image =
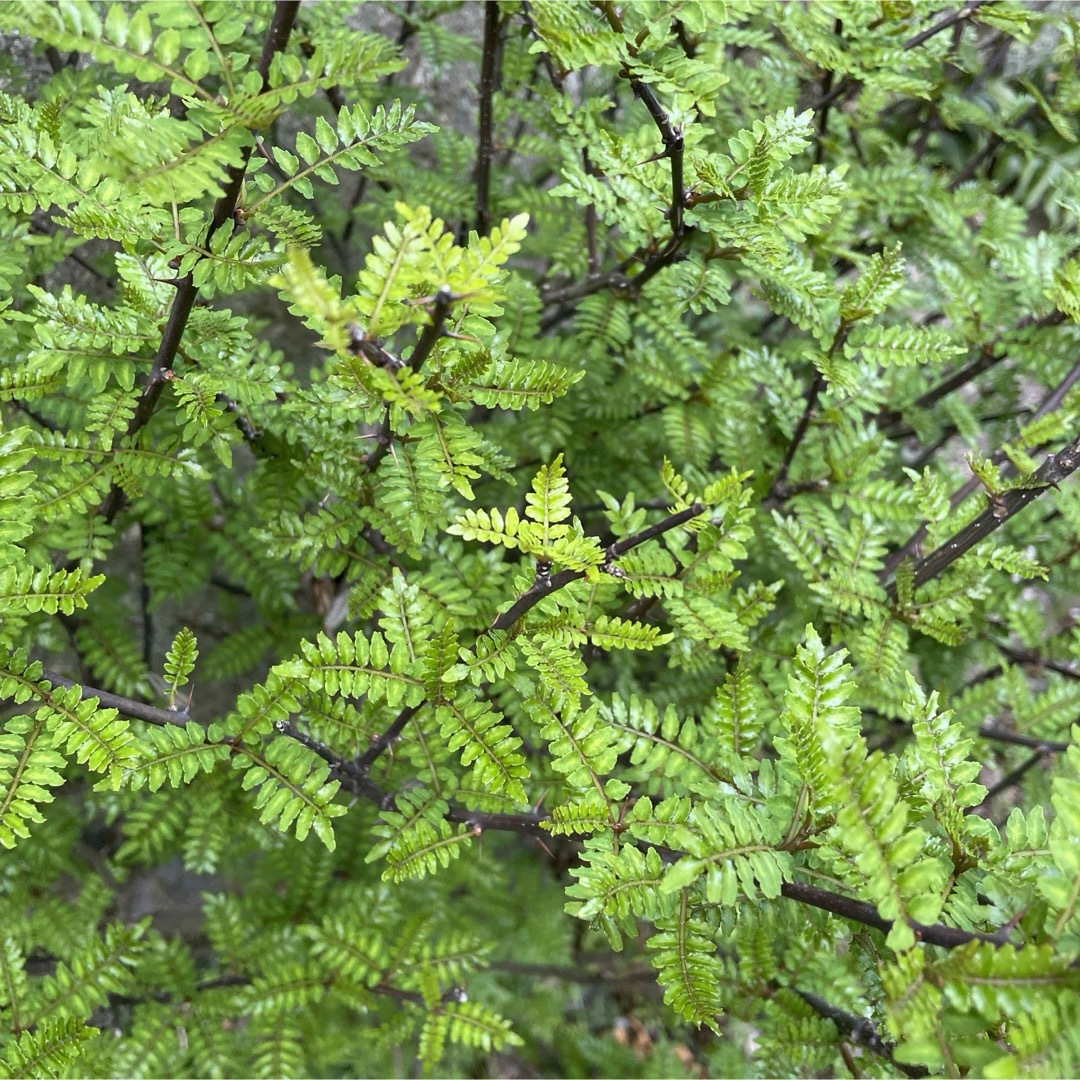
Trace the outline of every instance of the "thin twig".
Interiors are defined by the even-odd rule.
[[[909,1077],[914,1079],[929,1076],[929,1070],[920,1066],[911,1066],[895,1062],[893,1054],[895,1044],[885,1039],[871,1020],[839,1009],[815,994],[792,987],[793,991],[820,1016],[833,1022],[840,1033],[851,1042],[872,1052]]]
[[[941,400],[967,384],[986,371],[1004,361],[1009,354],[999,346],[1003,335],[999,335],[994,341],[983,346],[978,357],[942,381],[914,401],[914,408],[929,409]],[[1016,330],[1032,328],[1038,329],[1052,327],[1063,323],[1066,317],[1061,311],[1054,311],[1038,319],[1027,317],[1017,324]],[[877,415],[879,426],[887,430],[893,428],[900,418],[896,411],[886,411]]]
[[[347,208],[347,219],[341,235],[341,244],[348,245],[357,224],[356,210],[363,201],[371,173],[366,169],[360,176]],[[415,6],[415,0],[407,0],[401,17],[402,21],[396,43],[399,51],[416,31],[416,24],[413,18],[413,10]],[[391,72],[383,78],[381,85],[384,90],[388,89],[393,83],[397,72]]]
[[[431,319],[422,332],[407,364],[415,371],[419,370],[429,357],[434,347],[445,334],[445,325],[452,303],[458,298],[445,288],[440,288],[433,297],[431,303]]]
[[[934,24],[905,41],[903,49],[909,51],[923,44],[932,37],[969,18],[987,0],[971,0],[960,9],[945,16]],[[858,90],[862,85],[861,81],[849,75],[845,75],[835,86],[824,90],[821,96],[807,105],[810,110],[816,113],[828,107],[838,100]]]
[[[652,89],[624,65],[621,75],[629,81],[635,94],[645,105],[661,136],[663,150],[649,161],[664,158],[670,160],[671,194],[669,207],[665,215],[671,225],[671,238],[661,248],[655,241],[638,249],[612,270],[597,275],[592,264],[586,279],[569,285],[549,288],[540,287],[544,307],[551,309],[606,289],[625,289],[632,295],[661,270],[681,259],[683,244],[689,231],[685,225],[686,192],[684,188],[684,139],[681,127],[673,123]],[[602,0],[596,5],[616,32],[623,33],[622,21],[613,3],[608,0]],[[560,312],[550,312],[540,324],[543,331],[563,317]],[[556,89],[562,89],[562,77],[549,62],[548,70]],[[632,278],[625,272],[636,263],[642,266],[641,272]],[[535,34],[537,29],[525,4],[525,19]],[[633,56],[636,50],[632,44],[628,47]]]
[[[530,610],[543,599],[574,581],[584,577],[586,572],[567,569],[554,574],[538,574],[532,586],[518,597],[511,607],[497,617],[491,625],[491,630],[504,630],[510,628]],[[621,555],[646,542],[701,515],[706,509],[701,503],[695,503],[690,506],[635,534],[613,544],[607,549],[605,565],[613,564]]]
[[[218,393],[215,399],[217,403],[222,405],[226,411],[231,413],[234,417],[234,422],[245,442],[252,446],[259,443],[262,437],[260,432],[253,426],[236,401],[222,393]]]
[[[829,115],[829,105],[828,96],[831,92],[835,73],[830,68],[825,74],[822,85],[822,101],[824,102],[817,111],[816,117],[818,129],[814,158],[815,164],[821,164],[824,157],[824,141],[827,134]],[[837,38],[842,38],[843,22],[838,16],[834,23],[834,33]]]
[[[326,762],[340,778],[345,788],[386,810],[393,805],[395,796],[370,779],[365,770],[339,756],[334,750],[298,729],[289,721],[279,721],[274,726],[280,734],[302,744]],[[802,883],[786,882],[780,887],[784,898],[818,908],[884,932],[891,930],[893,921],[882,917],[873,904]],[[448,821],[466,825],[478,835],[485,831],[505,831],[535,837],[550,835],[542,826],[548,817],[538,812],[508,813],[475,811],[459,806],[451,806],[446,816]],[[158,725],[183,725],[192,719],[186,712],[171,712],[87,686],[81,686],[83,699],[96,698],[103,707],[116,709],[121,715]],[[994,934],[971,932],[938,924],[911,923],[911,928],[923,943],[953,948],[975,941],[1003,944],[1007,937],[1008,927]],[[44,672],[43,677],[55,686],[68,687],[77,684],[52,672]],[[682,853],[668,850],[667,855],[673,859]],[[636,538],[627,538],[624,545]]]
[[[587,255],[587,268],[589,275],[598,274],[600,264],[597,241],[598,219],[597,209],[594,202],[589,202],[585,208],[585,224]],[[593,165],[587,147],[582,149],[582,160],[583,170],[586,175],[595,176],[600,175]]]
[[[785,897],[829,912],[887,933],[892,929],[893,921],[882,916],[872,904],[798,882],[786,882],[781,885],[781,893]],[[967,931],[939,924],[929,925],[911,922],[910,926],[919,940],[927,944],[939,945],[946,948],[955,948],[977,940],[997,945],[1004,944],[1006,938],[1001,933],[989,934]]]
[[[680,241],[685,231],[683,214],[685,203],[685,193],[683,184],[684,140],[681,127],[674,125],[650,86],[639,79],[628,67],[624,66],[622,74],[630,83],[635,93],[647,108],[661,136],[664,148],[660,156],[670,159],[672,192],[668,216],[670,221],[673,239]],[[597,5],[612,28],[619,34],[623,33],[622,21],[611,0],[602,0]],[[637,55],[637,48],[631,42],[628,47],[631,56]]]
[[[329,747],[296,728],[289,720],[275,722],[275,729],[281,734],[305,746],[328,764],[346,789],[357,795],[366,799],[382,810],[390,809],[394,802],[394,796],[369,778],[365,771],[360,770]]]
[[[176,283],[176,292],[163,335],[134,413],[128,425],[126,436],[129,440],[146,425],[152,416],[165,385],[198,293],[190,272]],[[273,57],[285,48],[299,8],[299,0],[280,0],[275,6],[257,69],[264,89],[268,84],[268,74]],[[216,202],[211,221],[202,245],[208,249],[211,237],[232,217],[240,196],[251,148],[243,150],[239,164],[229,167],[222,195]],[[120,486],[114,482],[97,512],[110,523],[122,507],[126,498]]]
[[[988,790],[982,802],[979,806],[967,808],[966,813],[971,814],[988,803],[1002,793],[1018,784],[1027,772],[1046,758],[1050,752],[1046,750],[1039,750],[1014,769],[1005,775]]]
[[[1080,379],[1080,361],[1073,367],[1056,387],[1047,394],[1037,408],[1031,413],[1030,422],[1038,420],[1057,409],[1072,388]],[[893,574],[902,561],[916,552],[928,534],[928,525],[922,524],[906,542],[885,557],[880,576],[882,580]],[[979,477],[973,476],[950,495],[950,507],[953,511],[970,495],[980,487]],[[1002,450],[998,450],[989,458],[993,465],[1003,465],[1008,457]],[[1001,470],[1007,476],[1016,472],[1011,463]]]
[[[401,734],[404,729],[417,713],[419,707],[406,706],[384,732],[373,741],[368,749],[353,763],[355,768],[366,773],[377,760]]]
[[[486,970],[505,974],[526,976],[533,979],[542,978],[553,978],[574,983],[592,983],[614,985],[635,982],[654,982],[656,978],[656,969],[648,967],[635,968],[624,972],[602,970],[594,966],[584,967],[574,967],[564,965],[507,961],[497,961],[487,965]]]
[[[1073,667],[1067,662],[1045,659],[1032,652],[1022,652],[1000,642],[992,642],[999,652],[1014,663],[1029,666],[1034,666],[1043,670],[1052,671],[1072,680],[1080,680],[1080,671]]]
[[[795,456],[808,430],[820,394],[825,385],[825,375],[819,370],[815,369],[814,376],[806,392],[804,408],[798,420],[772,484],[768,497],[777,497],[784,489],[786,479]]]
[[[506,831],[528,836],[550,839],[551,833],[542,827],[544,822],[549,820],[549,816],[538,812],[516,813],[482,812],[474,811],[458,806],[452,806],[445,818],[452,823],[464,824],[475,831],[478,835],[484,831]]]
[[[936,23],[908,39],[904,45],[904,50],[911,50],[923,44],[932,37],[962,21],[967,19],[981,7],[987,0],[970,0],[962,8],[945,16]]]
[[[23,402],[17,399],[12,399],[11,404],[13,407],[27,416],[45,430],[56,433],[63,432],[64,429],[58,424],[41,415]]]
[[[1062,753],[1067,751],[1072,744],[1067,742],[1045,740],[1019,733],[999,730],[984,726],[978,729],[979,736],[986,739],[1025,747],[1038,750],[1043,753]]]
[[[142,521],[138,528],[140,559],[140,577],[139,581],[141,629],[142,633],[142,658],[148,671],[152,665],[154,641],[154,625],[150,611],[152,595],[147,575],[148,526]]]
[[[825,386],[825,377],[821,369],[815,369],[814,377],[806,393],[805,404],[770,489],[768,497],[775,497],[784,491],[786,479],[796,454],[807,432],[821,392]],[[831,358],[847,337],[850,330],[850,324],[843,319],[838,327],[828,351],[827,358]]]
[[[913,585],[914,589],[938,576],[954,562],[1051,487],[1055,487],[1080,466],[1080,436],[1055,455],[1050,455],[1024,486],[1007,491],[998,496],[987,509],[943,544],[915,564]],[[885,588],[891,601],[896,599],[896,584],[894,580]]]
[[[435,345],[445,332],[445,324],[451,305],[456,298],[445,288],[441,288],[432,299],[431,320],[421,333],[407,364],[414,370],[419,370],[429,356]],[[389,404],[385,409],[383,418],[373,438],[375,445],[366,462],[366,470],[372,474],[389,451],[393,440],[393,434],[390,427],[391,410]]]
[[[122,715],[158,726],[184,726],[192,720],[186,710],[168,710],[159,708],[102,690],[83,685],[79,687],[83,699],[97,698],[101,707],[115,709]],[[56,687],[68,688],[81,685],[61,675],[46,669],[42,674],[43,678]]]

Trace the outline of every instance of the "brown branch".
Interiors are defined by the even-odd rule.
[[[72,51],[66,59],[61,56],[58,50],[55,46],[49,45],[44,49],[44,54],[54,74],[58,73],[66,67],[74,67],[77,63],[79,56],[78,52]]]
[[[965,810],[967,814],[976,813],[998,795],[1019,783],[1028,771],[1051,754],[1067,752],[1071,744],[1066,742],[1041,739],[1015,732],[1004,731],[985,726],[978,728],[978,734],[985,739],[1034,749],[1035,753],[1017,767],[1006,774],[988,790],[981,803]]]
[[[370,171],[366,170],[361,173],[355,189],[346,209],[346,220],[340,239],[341,245],[348,245],[357,224],[356,210],[364,200],[370,177]],[[401,25],[396,41],[396,45],[399,51],[416,31],[418,25],[412,16],[416,0],[407,0],[401,15]],[[381,87],[387,91],[394,83],[396,72],[390,72],[381,81]],[[376,182],[386,190],[390,190],[390,184]]]
[[[163,709],[91,687],[81,685],[70,679],[49,670],[43,670],[42,677],[55,687],[68,688],[79,685],[83,700],[97,698],[102,708],[112,708],[122,715],[158,726],[185,726],[192,719],[186,710],[171,710]]]
[[[904,44],[903,49],[909,51],[923,44],[931,38],[955,25],[963,23],[984,4],[987,0],[970,0],[962,8],[944,17],[936,23],[908,39]],[[855,92],[862,87],[861,81],[849,75],[845,75],[834,87],[824,89],[823,94],[809,104],[808,108],[815,113],[828,107],[838,100]],[[953,49],[957,45],[954,39]]]
[[[64,431],[63,427],[40,414],[22,401],[13,398],[10,403],[15,409],[21,412],[45,430],[56,433],[60,433]]]
[[[671,238],[662,248],[655,241],[638,249],[611,271],[596,274],[590,258],[590,273],[581,281],[565,286],[540,289],[544,307],[558,306],[609,288],[630,290],[633,294],[661,270],[682,258],[682,245],[688,233],[684,217],[687,194],[684,187],[684,137],[681,127],[673,123],[652,89],[624,65],[621,74],[630,84],[636,96],[643,102],[660,134],[663,145],[662,151],[650,160],[666,159],[670,160],[671,194],[669,207],[665,214],[671,225]],[[617,33],[623,33],[622,21],[612,0],[598,0],[597,7]],[[549,63],[547,68],[554,86],[561,91],[563,83],[561,74]],[[547,316],[541,324],[542,331],[562,318],[557,312]],[[626,270],[636,263],[642,264],[643,270],[634,277],[627,276]],[[524,12],[526,21],[535,35],[536,29],[526,3]],[[631,55],[636,55],[636,49],[632,43],[628,46]],[[595,246],[595,241],[590,238],[590,252]]]
[[[815,148],[814,160],[815,164],[821,164],[824,157],[824,141],[828,131],[829,111],[829,105],[828,96],[831,92],[835,73],[831,69],[826,71],[822,84],[822,104],[817,111],[816,117],[818,128],[818,135]],[[834,25],[834,33],[838,38],[842,37],[843,27],[842,20],[837,16]]]
[[[329,765],[332,772],[337,774],[346,789],[370,801],[381,810],[391,809],[394,803],[394,795],[368,778],[366,770],[362,770],[340,756],[334,750],[298,729],[288,720],[275,722],[274,727],[279,733],[298,742],[313,752]]]
[[[963,167],[950,179],[947,189],[951,194],[975,176],[985,163],[991,160],[999,149],[1004,143],[1004,137],[993,132],[979,152],[972,156]]]
[[[590,275],[598,274],[600,263],[597,238],[598,226],[598,216],[595,203],[591,202],[585,207],[585,223],[587,254],[587,270]],[[591,176],[600,176],[599,172],[593,165],[587,147],[582,149],[582,162],[584,173]]]
[[[825,385],[825,375],[819,370],[815,370],[814,377],[807,390],[804,407],[796,425],[767,497],[774,498],[780,496],[785,487],[785,482],[797,451],[807,432],[820,394]]]
[[[908,39],[903,46],[904,50],[911,50],[923,44],[931,38],[968,18],[978,10],[987,0],[970,0],[962,8],[945,16],[936,23]]]
[[[1018,766],[1005,775],[988,790],[982,802],[979,806],[967,808],[965,812],[969,814],[973,813],[1007,790],[1013,787],[1021,781],[1024,775],[1047,757],[1050,751],[1046,750],[1039,750]]]
[[[176,292],[162,338],[126,433],[129,439],[141,430],[150,420],[166,383],[198,293],[193,278],[192,272],[176,282]],[[278,0],[265,39],[257,70],[262,80],[263,89],[267,88],[269,69],[274,55],[284,50],[291,32],[299,6],[299,0]],[[208,249],[211,237],[232,217],[240,196],[251,148],[243,150],[240,163],[229,168],[222,195],[215,204],[211,221],[202,245]],[[110,523],[122,507],[126,498],[120,486],[114,482],[97,512]]]
[[[584,577],[586,572],[567,569],[554,574],[538,574],[532,586],[518,597],[509,609],[498,616],[491,625],[491,630],[504,630],[511,627],[541,600],[569,584]],[[698,502],[635,534],[611,545],[606,552],[605,566],[612,563],[622,555],[636,547],[703,514],[706,508]]]
[[[71,250],[62,258],[71,260],[101,282],[103,286],[111,289],[115,288],[115,280],[108,274],[103,272],[86,259],[76,250]],[[42,221],[32,220],[29,226],[32,231],[38,234],[52,237],[58,235],[62,230],[51,221]]]
[[[431,300],[431,320],[422,332],[407,364],[414,370],[419,370],[428,358],[435,345],[445,333],[445,324],[452,303],[462,297],[456,297],[447,288],[440,288]]]
[[[1067,751],[1072,744],[1067,742],[1045,740],[1018,733],[999,730],[984,726],[978,729],[979,736],[985,739],[1016,745],[1038,750],[1043,753],[1062,753]]]
[[[370,746],[353,764],[354,768],[366,774],[375,762],[401,734],[404,729],[416,714],[420,707],[406,706],[384,732],[373,741]]]
[[[1004,492],[994,500],[991,506],[939,547],[915,564],[914,583],[915,589],[938,576],[955,561],[1051,487],[1055,487],[1080,466],[1080,436],[1055,455],[1049,456],[1024,486]],[[886,589],[891,601],[896,599],[896,584],[894,580]]]
[[[1072,388],[1080,378],[1080,363],[1078,361],[1055,388],[1048,393],[1031,415],[1031,422],[1038,420],[1057,409]],[[922,524],[907,541],[884,559],[880,579],[884,580],[893,573],[903,560],[915,552],[928,534],[928,525]],[[980,482],[977,477],[973,476],[950,496],[950,508],[954,510],[971,494],[980,487]],[[999,449],[991,457],[991,464],[1000,465],[1007,461],[1007,455]],[[1016,471],[1010,465],[1005,474]]]
[[[978,357],[942,381],[914,401],[913,406],[920,409],[929,409],[947,396],[1006,359],[1009,353],[999,348],[1003,334],[999,334],[992,343],[984,345]],[[1045,328],[1059,325],[1065,321],[1065,315],[1058,310],[1036,319],[1027,317],[1018,323],[1016,329]],[[878,425],[887,430],[894,429],[901,418],[896,410],[888,410],[877,414]]]
[[[576,301],[604,289],[626,289],[631,280],[624,271],[638,259],[636,254],[622,261],[616,268],[604,272],[588,274],[579,281],[564,285],[547,284],[540,287],[542,301],[546,307],[551,307]]]
[[[815,369],[815,375],[806,393],[805,404],[772,484],[767,498],[776,498],[784,491],[786,479],[796,454],[807,432],[821,392],[825,386],[825,377],[820,369]],[[848,336],[851,324],[842,319],[827,353],[827,359],[832,357]]]
[[[872,1052],[909,1077],[918,1078],[929,1076],[929,1070],[920,1066],[910,1066],[898,1063],[894,1059],[895,1044],[885,1039],[871,1020],[839,1009],[815,994],[792,987],[792,991],[820,1016],[833,1022],[841,1034],[849,1041]]]
[[[1067,662],[1041,658],[1036,653],[1016,650],[1004,643],[998,642],[992,642],[996,649],[1009,660],[1014,663],[1028,666],[1032,666],[1045,670],[1054,672],[1072,680],[1080,680],[1080,671]]]
[[[533,837],[551,838],[551,833],[541,827],[544,821],[549,820],[548,816],[537,812],[517,813],[482,812],[469,810],[459,806],[452,806],[446,816],[449,822],[463,824],[480,833],[484,831],[505,831]]]
[[[384,809],[392,807],[395,795],[368,778],[366,769],[340,757],[334,750],[298,729],[289,721],[279,721],[274,726],[279,733],[302,744],[326,762],[340,777],[345,788]],[[883,918],[872,904],[802,883],[791,882],[781,885],[781,893],[785,898],[817,908],[887,933],[892,928],[892,920]],[[544,837],[550,835],[542,826],[548,817],[537,812],[509,813],[475,811],[452,805],[446,816],[448,821],[465,825],[479,834],[485,831],[506,831],[532,837]],[[97,698],[103,707],[114,708],[123,715],[158,725],[184,724],[191,719],[186,712],[170,712],[83,685],[81,691],[83,698]],[[931,925],[911,923],[913,931],[921,942],[952,948],[975,941],[1003,944],[1008,928],[995,934],[971,932],[938,924]],[[75,685],[72,681],[49,671],[43,675],[52,685],[64,687]],[[624,552],[642,542],[638,534],[621,542]],[[671,527],[673,518],[652,527],[653,536]],[[673,516],[689,520],[691,508]],[[682,853],[669,851],[673,859]]]
[[[346,761],[329,747],[301,731],[288,721],[278,721],[274,726],[279,733],[300,743],[322,758],[340,778],[345,788],[375,804],[382,811],[393,807],[396,794],[385,789],[368,776],[369,763]],[[548,816],[533,812],[517,814],[475,811],[452,805],[445,816],[448,821],[466,825],[479,834],[487,830],[515,832],[519,834],[539,837],[550,835],[540,827]],[[383,749],[397,736],[391,733],[400,721],[402,728],[421,706],[403,711],[384,735],[385,743]]]
[[[781,887],[781,892],[784,897],[840,916],[887,933],[892,929],[893,920],[883,918],[872,904],[798,882],[784,882]],[[1005,936],[1000,932],[994,935],[963,930],[938,924],[929,925],[910,922],[917,939],[925,943],[952,949],[976,940],[997,945],[1005,944]]]
[[[253,446],[259,443],[262,437],[260,432],[253,426],[248,418],[241,409],[237,402],[223,393],[218,393],[215,399],[216,403],[220,404],[225,410],[233,415],[235,425],[245,442]]]
[[[480,235],[486,235],[490,228],[490,197],[491,169],[494,152],[493,129],[494,117],[493,102],[499,79],[499,68],[502,50],[501,31],[503,26],[498,3],[494,0],[486,0],[484,7],[484,25],[481,68],[478,126],[478,153],[475,171],[475,213],[476,229]]]
[[[487,965],[486,970],[511,975],[526,976],[533,979],[544,978],[554,978],[570,982],[615,985],[636,982],[655,982],[657,973],[656,969],[648,967],[634,968],[623,972],[603,970],[595,966],[575,967],[554,964],[532,963],[509,961],[496,961]]]
[[[681,241],[685,230],[683,217],[685,194],[683,183],[684,153],[684,142],[682,128],[672,123],[666,111],[661,105],[652,88],[643,82],[625,64],[621,74],[628,80],[636,95],[647,108],[661,136],[664,148],[659,156],[670,159],[672,190],[670,209],[668,214],[674,240]],[[611,0],[601,0],[597,5],[612,28],[619,34],[623,33],[622,21]],[[637,56],[637,49],[632,43],[627,46],[631,56]]]
[[[445,322],[452,304],[458,298],[442,287],[431,299],[432,309],[431,320],[421,333],[407,365],[414,370],[419,370],[430,354],[435,345],[445,332]],[[365,465],[368,472],[372,474],[389,451],[394,437],[390,427],[390,405],[385,410],[383,419],[374,435],[375,447],[368,456]]]

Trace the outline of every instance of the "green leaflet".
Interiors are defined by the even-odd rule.
[[[383,877],[397,882],[434,873],[460,856],[463,847],[471,843],[472,835],[463,827],[453,828],[445,819],[448,804],[439,797],[426,797],[422,791],[403,793],[397,800],[397,809],[385,811],[374,831],[382,839],[367,855],[368,862],[384,857],[388,864]]]
[[[664,988],[665,1002],[689,1021],[707,1024],[717,1031],[721,1009],[719,988],[723,970],[716,956],[716,945],[705,923],[689,917],[684,895],[677,916],[657,922],[657,932],[648,941],[652,962],[659,972],[659,982]]]
[[[392,707],[400,704],[417,705],[422,699],[421,681],[411,673],[416,664],[406,643],[401,639],[389,649],[384,637],[376,632],[369,637],[339,633],[334,640],[322,634],[314,642],[302,642],[300,656],[277,667],[274,672],[280,679],[303,680],[307,689],[324,691],[331,695],[357,696],[366,694],[374,700],[385,699]]]
[[[526,802],[525,790],[521,782],[530,775],[523,756],[520,752],[521,741],[497,711],[467,694],[439,706],[437,713],[441,736],[450,752],[460,752],[461,765],[471,768],[471,778],[481,791],[505,795],[512,803],[519,804]]]
[[[781,754],[793,763],[823,812],[835,809],[834,779],[841,759],[856,743],[858,710],[842,704],[854,690],[845,680],[852,668],[844,663],[844,649],[828,654],[812,625],[806,627],[806,645],[800,646],[788,685],[783,719],[789,736],[777,742]]]
[[[653,847],[643,852],[633,845],[624,846],[618,854],[610,850],[610,842],[602,839],[589,841],[584,853],[583,865],[570,871],[578,881],[567,889],[567,895],[571,898],[566,911],[580,918],[595,921],[605,934],[613,949],[622,949],[623,935],[634,933],[637,918],[657,919],[670,912],[672,905],[665,894],[660,893],[657,888],[663,873],[660,857]]]

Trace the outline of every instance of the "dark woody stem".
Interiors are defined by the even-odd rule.
[[[475,227],[480,235],[486,235],[490,227],[490,202],[491,168],[494,155],[493,116],[494,93],[497,87],[501,47],[500,33],[502,26],[499,4],[495,0],[486,0],[484,7],[484,24],[480,84],[478,153],[475,174]]]
[[[126,433],[131,438],[149,422],[171,373],[172,367],[198,293],[190,272],[176,282],[176,292],[157,352]],[[299,8],[299,0],[280,0],[276,3],[257,69],[265,89],[273,56],[285,49]],[[244,149],[240,162],[228,169],[223,193],[216,203],[203,245],[208,248],[210,239],[226,222],[231,220],[238,204],[251,148]],[[124,491],[114,482],[97,512],[110,523],[125,503]]]
[[[279,734],[299,742],[327,763],[346,789],[386,810],[394,805],[395,794],[383,788],[368,776],[368,763],[346,761],[332,749],[284,720],[274,725]],[[893,922],[881,916],[873,904],[803,883],[784,882],[780,894],[788,899],[817,908],[887,933]],[[446,815],[448,821],[466,826],[478,835],[488,830],[510,832],[537,839],[550,835],[542,826],[548,816],[535,811],[520,813],[483,812],[452,805]],[[103,706],[117,709],[122,715],[160,726],[191,721],[186,713],[173,713],[91,687],[81,686],[83,699],[97,698]],[[928,925],[914,923],[911,928],[922,943],[952,948],[975,941],[1003,944],[1007,929],[992,935],[967,931],[938,924]],[[415,713],[405,709],[381,738],[384,749]],[[46,672],[43,677],[55,686],[74,686],[69,679]],[[644,541],[637,535],[620,542],[623,552]],[[676,516],[688,520],[702,508],[692,507]],[[672,519],[652,527],[653,535],[659,535]],[[673,860],[681,857],[681,852],[665,849],[665,856]]]
[[[1030,478],[1024,486],[1007,491],[997,496],[986,510],[939,547],[915,563],[913,587],[917,588],[938,576],[959,558],[1051,487],[1055,487],[1080,466],[1080,436],[1057,454],[1050,456]],[[890,600],[896,600],[897,590],[895,580],[885,587]]]
[[[1080,363],[1076,363],[1054,389],[1049,392],[1031,415],[1030,420],[1035,421],[1057,409],[1073,386],[1080,380]],[[906,542],[886,557],[881,575],[883,580],[893,573],[903,560],[913,554],[926,537],[928,530],[926,525],[921,525]],[[950,506],[953,510],[958,506],[980,486],[977,477],[972,477],[950,496]],[[1006,455],[1000,449],[992,455],[991,462],[996,465],[1006,462]]]
[[[511,627],[541,600],[574,581],[585,577],[585,572],[567,569],[554,574],[539,574],[530,589],[520,595],[510,608],[495,619],[490,628],[494,630],[504,630]],[[611,545],[607,550],[607,563],[611,563],[622,555],[649,540],[683,524],[702,514],[706,508],[701,504],[696,503],[631,536]]]

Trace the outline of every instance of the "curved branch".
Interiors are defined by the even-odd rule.
[[[784,492],[787,476],[797,451],[807,432],[820,395],[825,386],[825,377],[821,369],[815,369],[815,373],[805,397],[805,404],[770,489],[768,498],[775,498]],[[826,355],[830,360],[849,335],[851,324],[843,319],[839,325]]]
[[[1048,393],[1031,415],[1030,422],[1034,422],[1057,409],[1072,388],[1080,379],[1080,362],[1077,362],[1056,387]],[[893,573],[903,560],[914,553],[928,534],[928,526],[924,524],[919,527],[906,542],[887,556],[884,561],[881,576],[882,581]],[[950,496],[950,509],[954,509],[979,487],[979,480],[973,476]],[[990,458],[992,464],[997,465],[1006,463],[1006,454],[999,449]]]
[[[372,742],[370,746],[353,764],[354,768],[366,774],[377,760],[403,732],[405,728],[422,706],[405,706],[388,728]]]
[[[870,1019],[852,1014],[838,1008],[813,993],[792,987],[793,991],[820,1016],[833,1022],[839,1031],[851,1042],[872,1052],[911,1078],[921,1078],[929,1075],[929,1070],[921,1066],[911,1066],[897,1063],[892,1055],[896,1045],[885,1039]]]

